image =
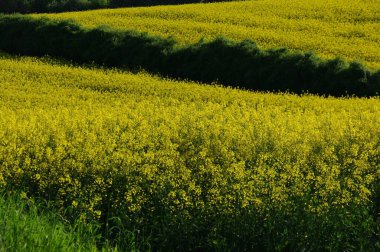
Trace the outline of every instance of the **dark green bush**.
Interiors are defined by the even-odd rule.
[[[263,50],[257,47],[254,42],[247,40],[238,43],[222,38],[218,38],[210,42],[200,42],[190,46],[180,47],[175,41],[133,31],[122,32],[103,27],[87,30],[71,21],[54,21],[47,19],[36,19],[19,15],[2,15],[0,19],[0,49],[10,53],[37,56],[47,55],[64,58],[80,63],[94,63],[105,66],[132,69],[143,69],[166,76],[189,79],[206,83],[217,82],[226,85],[254,90],[269,91],[288,91],[296,93],[307,92],[317,94],[340,96],[346,95],[367,96],[377,96],[380,92],[380,72],[371,72],[362,65],[356,62],[347,62],[341,59],[324,60],[311,53],[294,52],[284,49]]]

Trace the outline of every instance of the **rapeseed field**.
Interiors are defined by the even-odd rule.
[[[378,222],[380,150],[380,100],[376,98],[365,99],[320,97],[308,95],[298,96],[287,94],[257,93],[209,85],[164,79],[144,73],[132,74],[117,70],[65,65],[47,58],[41,59],[3,55],[0,59],[0,187],[9,191],[21,191],[24,197],[40,197],[51,200],[66,218],[79,218],[84,221],[98,221],[104,224],[106,237],[121,241],[124,234],[133,232],[137,246],[149,242],[147,249],[186,250],[197,248],[209,250],[325,250],[378,249]]]
[[[0,251],[53,251],[58,250],[99,251],[380,251],[380,99],[378,95],[380,76],[380,0],[254,0],[233,2],[111,9],[54,14],[0,15],[0,48],[8,53],[0,52],[0,194]],[[279,93],[255,92],[251,90],[273,90]],[[288,90],[300,94],[282,93],[278,90]],[[365,99],[346,95],[355,94]]]

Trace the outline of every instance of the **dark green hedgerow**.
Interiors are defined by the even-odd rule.
[[[287,91],[298,93],[307,92],[311,93],[338,96],[346,95],[367,96],[374,96],[380,94],[380,71],[373,72],[356,62],[348,62],[338,58],[330,60],[321,59],[312,53],[292,52],[286,49],[280,49],[264,50],[257,47],[255,43],[250,40],[235,42],[222,38],[218,38],[210,42],[201,42],[181,48],[174,40],[151,36],[134,31],[116,31],[106,27],[101,27],[94,29],[86,29],[71,21],[54,21],[47,19],[38,19],[16,15],[2,15],[0,19],[0,49],[10,53],[37,56],[47,55],[64,58],[80,63],[86,63],[90,62],[111,67],[119,67],[131,69],[144,69],[151,72],[172,77],[188,79],[208,83],[217,81],[222,84],[254,90]]]
[[[51,12],[78,11],[83,10],[94,9],[105,8],[109,6],[109,0],[0,0],[0,13],[30,13]]]
[[[227,1],[225,0],[0,0],[0,13],[24,13],[22,14],[31,13],[58,12],[73,11],[78,11],[94,9],[107,8],[129,7],[136,6],[143,6],[166,5],[173,5],[193,3],[210,2],[216,2]]]

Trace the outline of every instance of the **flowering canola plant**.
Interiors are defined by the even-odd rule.
[[[380,1],[374,0],[292,0],[261,0],[259,1],[244,1],[223,3],[201,4],[131,8],[50,14],[45,16],[56,19],[73,19],[88,27],[93,27],[104,25],[123,30],[128,30],[132,29],[166,37],[170,36],[182,43],[193,43],[203,39],[209,40],[219,35],[239,41],[249,38],[258,43],[259,47],[270,48],[282,47],[306,51],[312,51],[327,58],[338,57],[361,62],[373,69],[380,69]]]
[[[143,73],[133,74],[112,70],[68,66],[46,59],[2,57],[0,59],[0,183],[2,189],[23,191],[25,195],[43,197],[54,201],[58,207],[69,208],[82,219],[106,221],[116,216],[131,230],[144,230],[164,248],[173,249],[170,242],[175,241],[185,247],[203,246],[251,249],[270,244],[276,251],[287,248],[326,249],[346,249],[353,245],[366,247],[373,239],[379,193],[380,157],[380,100],[376,98],[367,99],[349,98],[325,98],[308,95],[257,93],[239,90],[164,79]]]

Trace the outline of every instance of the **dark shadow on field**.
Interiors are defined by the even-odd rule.
[[[76,63],[93,63],[106,67],[116,67],[130,70],[143,69],[149,72],[173,78],[187,79],[205,83],[217,82],[224,85],[259,91],[284,91],[301,94],[306,92],[314,94],[338,96],[354,95],[359,97],[368,96],[377,96],[380,92],[380,71],[371,71],[358,62],[348,62],[339,58],[328,60],[320,58],[312,53],[297,52],[282,48],[278,49],[263,50],[250,40],[235,42],[221,37],[209,42],[201,41],[193,45],[181,46],[173,39],[157,37],[134,31],[117,31],[107,27],[101,27],[94,29],[86,29],[71,21],[55,21],[44,18],[36,19],[19,15],[2,15],[0,19],[0,49],[12,54],[17,54],[35,56],[43,56],[47,55],[70,60]]]

